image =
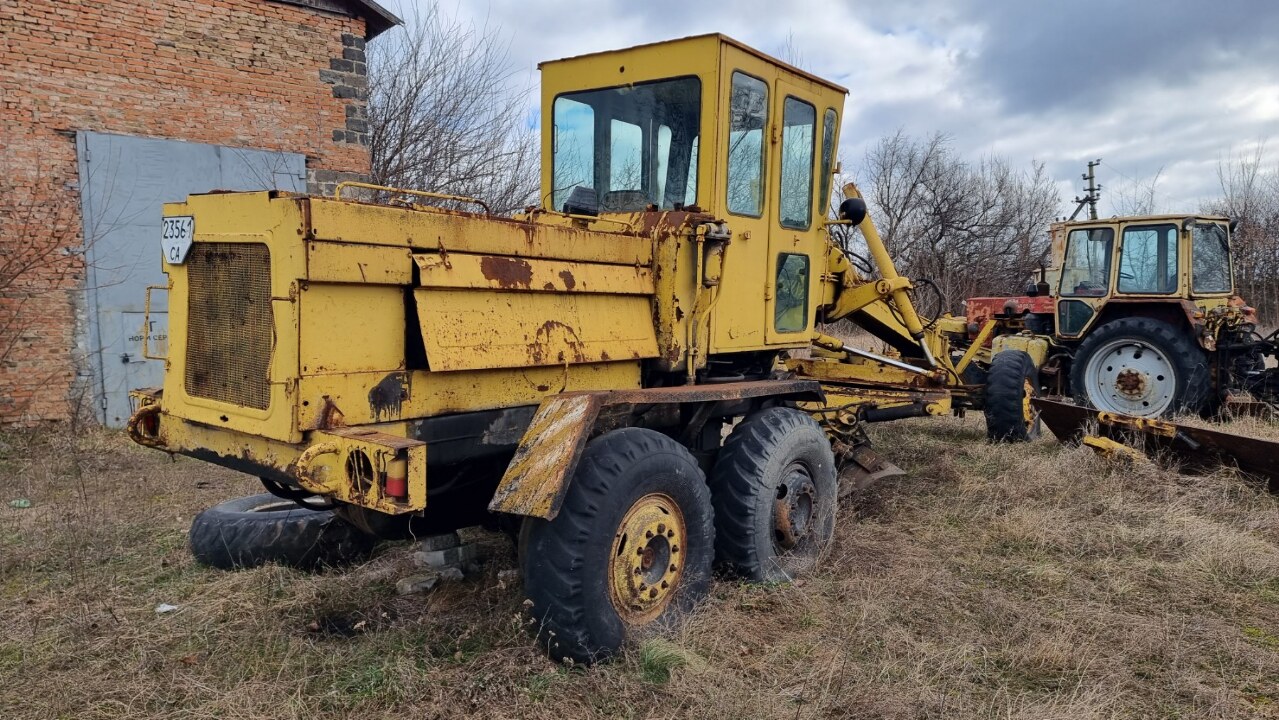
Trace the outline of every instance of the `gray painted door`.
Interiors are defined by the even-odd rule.
[[[163,362],[143,358],[143,338],[147,337],[150,355],[165,355],[167,342],[167,292],[154,290],[149,325],[144,322],[145,287],[165,284],[161,261],[161,223],[162,203],[184,200],[187,195],[215,190],[252,190],[279,189],[304,193],[307,184],[304,155],[81,131],[77,142],[84,236],[86,240],[88,329],[84,341],[93,378],[96,415],[107,426],[122,426],[130,416],[129,389],[162,385]]]

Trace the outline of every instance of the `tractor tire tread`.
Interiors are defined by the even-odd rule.
[[[1025,442],[1030,440],[1035,433],[1025,422],[1023,402],[1025,397],[1025,385],[1027,381],[1035,382],[1039,372],[1032,359],[1025,351],[1008,349],[998,353],[993,358],[986,377],[985,400],[984,410],[988,439],[994,442]]]
[[[377,541],[327,510],[310,510],[295,506],[277,511],[261,512],[254,509],[290,502],[267,493],[227,501],[204,510],[192,522],[188,540],[191,552],[199,564],[226,570],[251,568],[273,562],[300,569],[312,570],[326,566],[338,566],[367,558]]]
[[[1166,353],[1179,372],[1178,388],[1165,415],[1179,413],[1197,413],[1203,410],[1209,399],[1210,383],[1206,382],[1209,375],[1206,355],[1187,334],[1162,321],[1145,317],[1127,317],[1108,322],[1091,331],[1079,346],[1072,364],[1070,378],[1071,392],[1077,404],[1089,407],[1095,406],[1086,395],[1085,369],[1092,354],[1105,343],[1119,337],[1136,337],[1153,343]]]

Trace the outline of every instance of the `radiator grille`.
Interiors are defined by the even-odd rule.
[[[274,334],[271,303],[270,254],[266,245],[239,243],[197,243],[191,248],[186,265],[189,286],[185,384],[188,395],[259,409],[267,409],[270,399],[268,374]]]

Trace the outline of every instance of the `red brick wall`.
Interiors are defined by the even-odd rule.
[[[0,426],[65,419],[89,399],[78,376],[88,349],[75,346],[84,337],[83,282],[74,131],[89,130],[303,153],[314,180],[326,185],[339,173],[366,173],[370,163],[364,133],[363,20],[264,0],[11,0],[0,3]]]

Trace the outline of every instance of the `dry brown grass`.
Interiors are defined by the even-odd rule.
[[[197,510],[224,498],[257,491],[256,481],[197,463],[131,447],[118,436],[9,438],[0,459],[4,493],[0,516],[0,717],[13,718],[485,717],[946,718],[1279,717],[1279,501],[1228,472],[1196,479],[1153,468],[1115,470],[1088,452],[1041,441],[1020,447],[986,445],[981,420],[915,421],[876,428],[878,446],[913,475],[882,485],[845,512],[832,558],[822,572],[793,586],[754,586],[718,581],[708,602],[676,635],[637,647],[615,663],[586,671],[560,668],[539,656],[520,625],[521,595],[497,577],[514,562],[505,539],[480,534],[492,553],[486,574],[420,596],[396,597],[393,582],[412,570],[406,546],[390,546],[362,567],[312,576],[276,567],[229,574],[196,567],[184,548],[185,530]],[[7,507],[15,496],[32,500],[30,510]],[[161,601],[181,606],[174,614],[156,615]]]

